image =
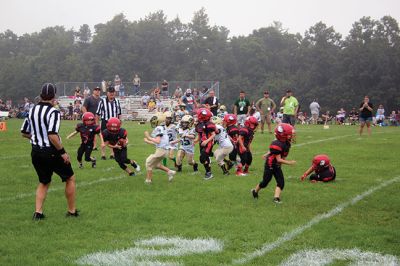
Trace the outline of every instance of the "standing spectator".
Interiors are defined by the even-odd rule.
[[[204,104],[205,106],[206,104],[206,108],[209,108],[213,115],[213,116],[217,116],[218,110],[218,106],[219,108],[220,103],[218,99],[215,95],[215,91],[214,90],[210,90],[208,95],[210,95],[205,99]]]
[[[120,88],[119,96],[124,97],[125,95],[125,87],[123,83],[121,83]]]
[[[154,96],[156,99],[160,99],[160,95],[161,91],[159,87],[157,86],[154,90],[153,92]]]
[[[396,120],[397,114],[396,116],[396,111],[393,110],[389,118],[390,124],[392,126],[398,126],[398,121]]]
[[[120,119],[121,113],[121,106],[119,100],[115,98],[115,91],[114,87],[110,86],[107,93],[107,97],[101,99],[98,106],[96,113],[96,124],[99,124],[99,119],[101,119],[101,129],[103,132],[106,128],[107,123],[110,118],[115,117],[119,119]],[[102,137],[101,140],[101,152],[102,156],[101,159],[104,160],[106,159],[105,152],[106,144],[105,146],[104,141]],[[114,156],[112,152],[109,159],[114,159]]]
[[[185,104],[185,106],[186,112],[187,110],[189,114],[192,115],[192,113],[196,107],[197,105],[197,103],[195,99],[194,95],[192,95],[192,93],[191,89],[187,89],[185,95],[182,96],[180,102]]]
[[[271,113],[273,113],[276,107],[276,105],[274,101],[269,97],[269,93],[270,92],[266,91],[264,93],[264,97],[260,99],[256,102],[255,106],[260,113],[261,117],[261,132],[263,135],[264,131],[264,126],[265,122],[267,123],[269,132],[270,133],[272,134],[271,119]]]
[[[310,105],[311,106],[309,106],[312,117],[312,124],[316,125],[318,121],[320,109],[320,105],[318,103],[316,99],[314,99]]]
[[[133,95],[138,95],[140,89],[141,81],[140,76],[139,78],[138,74],[135,74],[133,80],[132,79],[133,85]]]
[[[107,89],[107,83],[104,79],[101,83],[101,86],[103,93],[106,93]]]
[[[22,136],[29,139],[32,146],[31,156],[33,165],[39,178],[39,183],[36,192],[36,196],[35,211],[33,215],[33,220],[41,220],[45,218],[43,211],[43,206],[51,180],[52,175],[54,172],[59,175],[63,182],[65,182],[65,195],[67,199],[68,211],[67,216],[77,217],[79,215],[75,205],[75,177],[71,165],[69,156],[63,146],[59,135],[60,119],[60,112],[52,107],[56,93],[56,88],[52,83],[47,83],[43,85],[40,96],[41,99],[39,103],[33,107],[28,116],[24,121],[21,130]]]
[[[179,86],[178,85],[174,93],[174,98],[179,100],[182,96],[183,92],[182,93],[182,88]]]
[[[169,86],[168,82],[164,79],[162,83],[161,84],[161,92],[164,99],[168,98],[168,92]]]
[[[385,112],[384,108],[382,104],[380,104],[377,110],[376,115],[377,124],[382,125],[384,123],[385,117]]]
[[[75,89],[74,96],[75,100],[82,100],[82,96],[80,87],[78,85]]]
[[[116,76],[115,74],[114,82],[115,96],[119,96],[121,83],[121,80],[118,74]]]
[[[295,125],[295,122],[299,106],[297,99],[292,95],[292,91],[293,90],[289,89],[286,92],[286,94],[281,100],[280,104],[283,108],[283,123],[287,123],[293,126]]]
[[[250,110],[250,101],[245,97],[245,93],[244,91],[240,91],[239,97],[234,104],[234,114],[238,116],[237,117],[238,125],[239,125],[243,126],[246,118],[249,114]]]
[[[85,99],[90,95],[90,91],[89,87],[86,86],[84,90],[84,99]]]
[[[142,106],[143,108],[147,108],[148,103],[150,99],[150,97],[146,91],[145,93],[142,97],[141,100]]]
[[[67,106],[68,110],[68,115],[67,119],[70,120],[72,120],[73,116],[73,114],[74,108],[73,103],[70,103],[68,107]]]
[[[337,124],[342,125],[344,124],[346,116],[346,112],[342,107],[337,113],[336,118]]]
[[[369,135],[371,135],[371,125],[373,114],[372,115],[373,108],[373,104],[369,101],[369,97],[365,95],[364,100],[360,105],[359,112],[360,110],[360,117],[359,115],[360,124],[359,133],[361,137],[363,130],[363,129],[366,123],[367,127],[367,130]]]

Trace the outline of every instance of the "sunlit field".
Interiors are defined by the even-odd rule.
[[[211,180],[203,180],[204,168],[199,165],[200,173],[194,173],[191,167],[184,164],[182,173],[178,173],[171,183],[164,172],[155,171],[152,185],[145,184],[145,159],[155,148],[143,142],[143,132],[151,129],[149,125],[139,125],[135,122],[124,122],[122,126],[128,130],[129,145],[128,150],[129,157],[137,161],[143,170],[135,176],[128,176],[114,160],[98,161],[97,168],[92,169],[89,163],[84,164],[84,169],[79,169],[75,156],[80,142],[79,135],[68,141],[65,137],[74,130],[76,122],[62,120],[61,135],[66,149],[71,156],[77,181],[77,205],[81,215],[77,218],[65,218],[66,205],[63,182],[55,175],[44,208],[46,219],[32,222],[36,187],[38,180],[30,159],[30,143],[18,133],[23,120],[8,120],[8,130],[0,133],[0,204],[1,208],[0,229],[0,265],[211,265],[310,265],[310,259],[320,266],[324,262],[340,265],[355,263],[374,265],[398,265],[400,258],[400,127],[374,127],[371,136],[357,134],[358,126],[332,126],[325,130],[320,125],[297,126],[297,139],[287,158],[298,161],[295,166],[283,166],[286,184],[279,205],[273,203],[274,180],[261,192],[258,200],[254,200],[249,191],[262,179],[263,162],[262,157],[274,135],[257,133],[252,145],[254,159],[248,176],[235,176],[233,171],[225,177],[213,159],[212,170],[215,177]],[[320,153],[329,154],[337,171],[337,180],[331,183],[319,183],[301,182],[299,178],[310,165],[312,157]],[[100,159],[100,151],[94,151],[93,155]],[[170,160],[167,166],[174,167]]]

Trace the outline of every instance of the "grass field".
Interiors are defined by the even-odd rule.
[[[311,263],[301,262],[312,250],[324,250],[330,254],[340,251],[353,250],[353,255],[335,257],[331,265],[347,265],[351,262],[360,262],[363,266],[368,256],[377,262],[369,265],[398,265],[400,256],[400,128],[374,127],[372,136],[358,136],[356,126],[331,126],[328,131],[319,126],[297,126],[297,142],[290,151],[289,158],[298,161],[296,166],[282,166],[287,183],[282,195],[283,204],[277,205],[272,202],[275,181],[262,191],[258,200],[252,198],[250,191],[261,179],[263,170],[262,156],[272,139],[272,135],[257,133],[253,145],[254,160],[250,175],[245,177],[223,176],[221,170],[213,164],[214,180],[203,181],[204,168],[200,167],[200,174],[196,174],[185,164],[182,173],[169,183],[164,173],[155,171],[152,186],[144,183],[145,173],[144,160],[155,148],[143,142],[143,130],[150,130],[149,126],[130,122],[122,124],[129,132],[130,145],[128,149],[129,157],[138,161],[142,168],[142,173],[134,177],[127,176],[113,160],[99,161],[97,169],[91,169],[88,163],[84,169],[78,169],[75,157],[73,165],[77,180],[77,205],[81,212],[80,218],[65,218],[66,202],[63,193],[64,187],[59,178],[55,175],[45,205],[46,220],[36,222],[31,220],[34,209],[35,189],[38,181],[30,160],[30,144],[18,133],[23,120],[11,120],[7,122],[8,132],[0,132],[0,204],[1,208],[0,229],[0,265],[72,265],[88,263],[103,265],[306,265]],[[312,157],[319,153],[326,153],[330,156],[338,174],[335,182],[324,184],[314,184],[298,180],[310,164]],[[61,134],[67,151],[74,157],[80,141],[78,136],[67,142],[66,136],[74,130],[75,122],[62,121]],[[317,252],[312,259],[318,266],[327,258],[326,254]],[[99,159],[100,153],[95,150],[94,155]],[[294,258],[290,264],[290,257],[297,254]]]

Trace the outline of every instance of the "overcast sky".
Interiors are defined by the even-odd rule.
[[[131,0],[0,0],[1,13],[0,18],[0,32],[10,29],[18,35],[35,32],[49,26],[61,25],[68,29],[73,28],[77,31],[82,24],[88,24],[91,28],[98,23],[104,23],[112,19],[116,14],[123,13],[129,21],[142,19],[151,12],[163,10],[169,20],[179,17],[183,23],[188,23],[192,18],[194,13],[204,7],[210,19],[210,25],[224,26],[230,30],[230,36],[248,35],[255,29],[271,25],[273,21],[279,21],[292,33],[304,33],[309,27],[320,21],[334,27],[336,31],[346,36],[354,23],[364,16],[370,16],[374,19],[379,19],[386,15],[390,15],[400,22],[400,0],[267,0],[249,0],[245,1],[223,0]]]

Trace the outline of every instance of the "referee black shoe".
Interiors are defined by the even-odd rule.
[[[94,159],[90,162],[92,163],[92,168],[96,168],[96,159]]]
[[[35,212],[33,215],[32,220],[38,221],[41,220],[45,219],[45,215],[43,213]]]
[[[252,189],[251,192],[254,199],[258,199],[258,191],[257,193],[255,189]]]
[[[69,210],[66,214],[66,217],[78,217],[79,215],[79,211],[76,209],[74,213],[69,212]]]

